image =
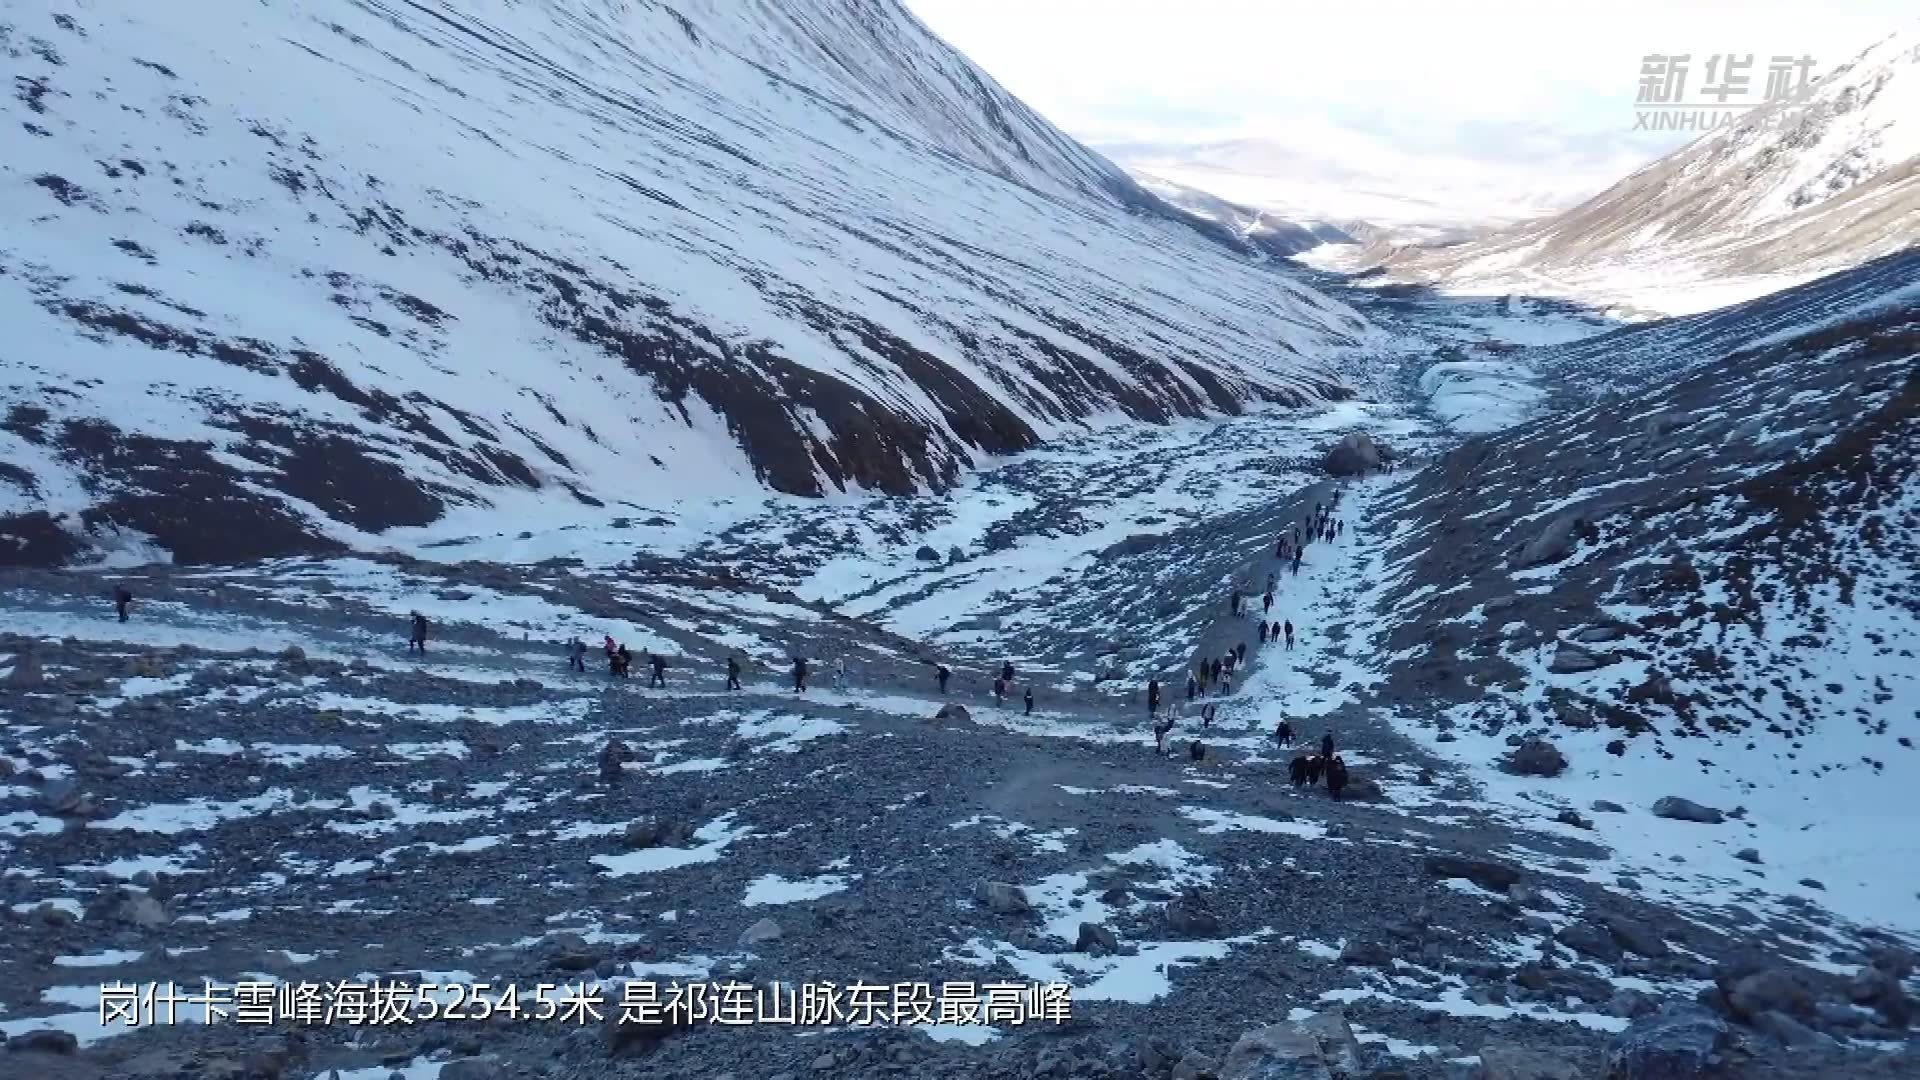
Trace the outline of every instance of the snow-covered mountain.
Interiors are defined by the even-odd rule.
[[[9,329],[0,347],[0,562],[65,560],[97,547],[195,561],[333,549],[393,528],[554,515],[646,496],[912,490],[949,484],[963,467],[1085,425],[1343,396],[1339,354],[1374,333],[1353,311],[1256,265],[1226,231],[1176,212],[1033,113],[892,2],[372,1],[71,10],[4,0],[0,41],[15,79],[0,145],[0,319]]]
[[[1366,222],[1398,243],[1453,241],[1498,226],[1536,219],[1567,208],[1594,194],[1628,165],[1616,146],[1600,146],[1595,160],[1561,161],[1546,169],[1538,161],[1502,163],[1390,144],[1343,129],[1316,128],[1286,137],[1247,138],[1189,144],[1142,142],[1095,143],[1096,148],[1143,179],[1190,188],[1295,221]]]
[[[1447,285],[1625,301],[1670,314],[1706,310],[1900,250],[1920,233],[1920,23],[1880,41],[1809,88],[1806,96],[1753,110],[1725,129],[1703,136],[1570,210],[1450,248],[1396,253],[1388,265],[1396,277],[1441,281]],[[1700,289],[1704,282],[1730,287]]]
[[[1271,255],[1286,257],[1326,244],[1352,244],[1360,241],[1338,224],[1315,220],[1291,221],[1269,212],[1235,203],[1200,190],[1142,173],[1134,176],[1139,185],[1174,207],[1205,220],[1226,226],[1236,237]]]

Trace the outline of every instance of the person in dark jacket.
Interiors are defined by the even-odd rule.
[[[1010,661],[1004,661],[1000,676],[1008,685],[1012,685],[1015,681],[1015,669]]]
[[[1284,624],[1284,631],[1286,646],[1290,651],[1294,645],[1294,630],[1293,625],[1289,619]]]
[[[425,653],[428,631],[428,619],[422,614],[416,611],[411,613],[411,633],[409,643],[409,653]]]
[[[1034,706],[1034,697],[1031,685],[1025,688],[1023,696],[1024,706],[1024,715],[1031,716]]]
[[[935,676],[939,691],[944,696],[948,691],[948,683],[951,676],[951,670],[943,665],[935,664]]]
[[[1275,733],[1276,742],[1282,747],[1291,747],[1294,741],[1293,730],[1290,723],[1286,719],[1281,719],[1276,726]]]
[[[584,673],[585,669],[584,658],[586,648],[585,643],[576,635],[570,640],[568,648],[568,662],[569,670]]]
[[[1150,719],[1158,717],[1161,698],[1161,689],[1156,677],[1149,681],[1146,694],[1148,711]]]
[[[1327,764],[1327,785],[1329,792],[1335,800],[1339,800],[1347,783],[1348,777],[1347,767],[1341,759],[1335,757]]]
[[[1201,689],[1200,682],[1196,674],[1190,672],[1187,682],[1186,696],[1189,703],[1199,696]]]
[[[1335,751],[1335,740],[1331,731],[1324,733],[1321,742],[1321,756],[1329,761],[1334,757]]]
[[[1263,645],[1268,641],[1269,635],[1269,627],[1267,622],[1263,620],[1259,625],[1258,632],[1258,642]]]
[[[794,683],[794,692],[799,693],[805,692],[809,667],[805,658],[795,657],[792,664],[792,672]]]
[[[1221,678],[1223,666],[1222,660],[1218,657],[1214,657],[1211,662],[1210,669],[1213,680],[1217,684]]]
[[[1202,725],[1203,729],[1210,728],[1216,716],[1217,704],[1209,702],[1203,706],[1201,712]]]
[[[1205,759],[1206,753],[1206,748],[1204,744],[1197,740],[1193,740],[1190,744],[1189,751],[1191,761],[1197,763]]]
[[[1246,642],[1242,642],[1235,647],[1234,653],[1236,666],[1244,665],[1247,648]]]
[[[649,688],[657,687],[665,688],[666,684],[664,676],[667,666],[667,662],[664,656],[650,651],[649,656],[651,668],[651,674],[649,682]]]
[[[119,623],[125,623],[129,621],[129,611],[130,605],[134,598],[133,593],[123,585],[114,588],[114,601]]]
[[[727,678],[726,689],[730,691],[738,691],[742,689],[740,678],[741,665],[737,657],[729,656],[726,664]]]

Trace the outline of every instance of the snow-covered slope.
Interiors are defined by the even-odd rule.
[[[1809,88],[1806,96],[1754,110],[1724,130],[1708,134],[1564,213],[1448,248],[1396,253],[1388,262],[1396,277],[1438,281],[1452,286],[1577,297],[1625,303],[1663,313],[1688,313],[1725,305],[1904,248],[1920,236],[1920,24],[1914,24],[1874,45]]]
[[[372,1],[70,10],[3,0],[0,44],[15,79],[0,136],[0,413],[0,561],[60,561],[97,546],[198,561],[328,549],[387,530],[491,513],[496,521],[674,493],[905,491],[946,484],[981,456],[1023,450],[1068,427],[1340,396],[1339,351],[1375,333],[1346,308],[1261,268],[1034,115],[892,2]]]
[[[1638,807],[1674,794],[1730,813],[1726,828],[1650,823],[1635,841],[1650,859],[1685,848],[1689,874],[1721,875],[1729,889],[1816,896],[1855,917],[1893,919],[1912,908],[1914,875],[1888,869],[1917,855],[1905,826],[1920,765],[1913,739],[1920,692],[1911,646],[1920,632],[1914,589],[1920,551],[1920,305],[1915,255],[1867,268],[1904,278],[1909,288],[1789,323],[1787,306],[1747,310],[1747,319],[1700,317],[1565,346],[1624,361],[1613,377],[1622,393],[1467,443],[1409,482],[1391,504],[1403,523],[1388,552],[1381,607],[1394,618],[1372,648],[1409,661],[1395,679],[1454,704],[1412,717],[1444,752],[1485,765],[1526,737],[1550,737],[1572,763],[1566,778],[1513,784],[1515,796],[1584,810],[1594,796]],[[1757,847],[1768,869],[1754,871],[1736,852]],[[1680,354],[1661,364],[1640,362],[1640,354],[1663,349]]]

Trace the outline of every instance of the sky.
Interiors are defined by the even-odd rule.
[[[1810,56],[1815,78],[1916,17],[1912,1],[1618,0],[1601,6],[1484,0],[1453,4],[1376,0],[1360,3],[1229,0],[905,0],[916,16],[1057,125],[1095,146],[1258,139],[1314,154],[1339,167],[1386,175],[1429,168],[1451,172],[1460,183],[1484,166],[1502,183],[1551,191],[1589,186],[1594,190],[1684,141],[1684,136],[1633,130],[1643,57],[1653,53],[1691,54],[1690,98],[1697,98],[1708,56],[1754,54],[1752,100],[1757,103],[1769,56]],[[1123,145],[1108,152],[1125,164],[1143,152]]]

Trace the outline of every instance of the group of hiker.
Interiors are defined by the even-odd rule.
[[[1016,683],[1016,669],[1010,660],[1005,659],[991,686],[996,707],[1004,708],[1007,700],[1013,693]],[[1035,702],[1032,685],[1028,683],[1022,694],[1024,709],[1023,715],[1032,715]],[[950,671],[942,665],[937,665],[936,676],[942,695],[946,693]]]

